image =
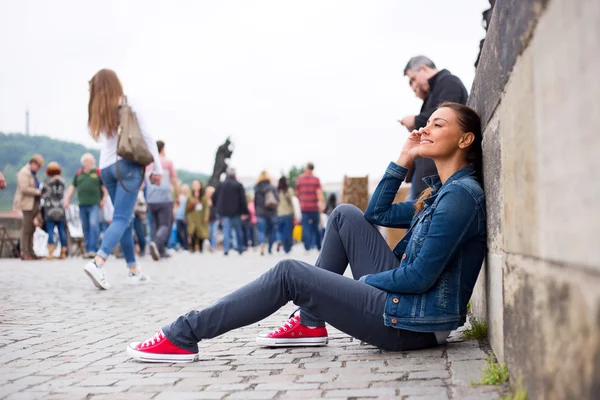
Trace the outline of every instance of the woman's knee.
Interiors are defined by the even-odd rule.
[[[330,216],[331,219],[336,219],[340,217],[348,218],[353,219],[364,219],[364,213],[359,208],[354,205],[350,204],[340,204],[335,208]]]
[[[285,259],[278,262],[273,269],[274,273],[278,276],[285,279],[300,274],[307,272],[307,268],[300,261],[292,259]]]

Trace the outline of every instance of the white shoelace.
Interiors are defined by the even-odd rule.
[[[164,338],[165,338],[164,334],[162,333],[162,329],[161,331],[158,331],[157,334],[143,343],[142,343],[141,347],[145,347],[156,344]]]
[[[295,316],[291,318],[277,329],[271,332],[274,333],[280,333],[283,329],[283,331],[287,331],[289,326],[289,328],[293,328],[295,324],[297,324],[299,320],[299,317]]]

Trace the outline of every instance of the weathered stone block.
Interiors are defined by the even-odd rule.
[[[452,362],[450,367],[452,372],[452,384],[459,386],[469,386],[480,381],[482,377],[482,369],[485,365],[485,360],[479,359],[475,360],[456,361]]]
[[[484,189],[486,194],[486,212],[488,243],[488,248],[492,251],[500,251],[503,247],[504,208],[503,203],[502,158],[502,150],[500,136],[500,123],[497,114],[495,114],[483,132],[483,140],[482,144],[483,152],[483,165]]]
[[[504,360],[504,318],[503,314],[504,308],[504,255],[489,253],[486,260],[487,274],[487,285],[488,290],[487,307],[488,339],[493,350],[499,360]]]
[[[507,259],[507,266],[505,274],[505,358],[510,368],[511,377],[516,382],[522,375],[524,384],[531,398],[560,399],[567,398],[592,399],[600,388],[598,373],[600,369],[600,306],[600,277],[592,277],[581,271],[575,271],[543,261],[511,254]]]
[[[508,252],[531,255],[539,255],[539,220],[538,187],[537,180],[539,175],[537,161],[540,151],[537,140],[534,108],[535,102],[533,87],[534,75],[533,58],[531,48],[527,48],[516,63],[506,88],[506,93],[500,105],[498,112],[501,123],[500,130],[502,153],[502,180],[504,215],[503,235],[504,241],[504,250]]]
[[[543,257],[554,261],[580,265],[600,271],[600,252],[597,247],[600,242],[600,186],[598,176],[598,156],[600,152],[600,137],[597,130],[600,125],[600,114],[597,110],[600,81],[597,74],[600,69],[600,3],[596,1],[584,1],[555,0],[550,2],[546,12],[540,20],[531,44],[535,65],[535,109],[540,146],[539,162],[540,244]]]

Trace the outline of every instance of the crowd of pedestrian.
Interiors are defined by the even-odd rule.
[[[88,125],[91,136],[102,144],[98,165],[92,153],[82,154],[81,165],[72,178],[63,176],[61,167],[55,160],[47,164],[44,182],[38,177],[45,164],[43,155],[35,154],[18,173],[14,208],[23,212],[23,225],[19,248],[22,260],[35,260],[40,258],[33,246],[36,229],[44,231],[47,236],[47,258],[65,258],[69,252],[69,209],[75,207],[76,220],[80,221],[85,250],[82,255],[92,260],[84,267],[98,288],[107,288],[102,267],[113,251],[126,260],[132,282],[141,283],[149,278],[140,272],[136,257],[144,257],[148,251],[156,261],[173,256],[170,247],[197,253],[222,251],[227,256],[233,250],[241,254],[253,248],[262,255],[280,251],[289,253],[294,243],[295,231],[301,230],[301,240],[306,251],[313,249],[320,251],[327,219],[338,204],[334,193],[326,199],[313,163],[307,163],[302,174],[292,184],[285,176],[275,182],[266,171],[261,172],[254,187],[247,190],[237,178],[235,169],[228,167],[224,180],[214,187],[206,186],[199,180],[183,183],[179,181],[173,161],[167,158],[164,141],[155,141],[145,130],[138,115],[136,119],[142,140],[150,157],[150,162],[142,163],[122,157],[118,150],[119,137],[116,133],[123,109],[131,109],[123,92],[121,84],[113,70],[101,70],[90,81],[89,119]],[[467,93],[459,79],[446,70],[439,70],[431,60],[422,55],[409,60],[404,72],[414,93],[424,101],[420,113],[402,118],[399,122],[410,131],[424,127],[430,115],[443,100],[465,104]],[[435,174],[435,166],[431,160],[417,157],[405,180],[412,181],[408,200],[415,200],[426,188],[422,177]],[[0,190],[7,185],[0,173]],[[78,205],[71,205],[75,193]]]

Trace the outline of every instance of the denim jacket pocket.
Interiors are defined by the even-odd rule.
[[[428,233],[431,221],[432,211],[433,211],[431,207],[424,210],[418,218],[418,222],[412,235],[411,254],[416,255],[418,254],[423,244]]]

